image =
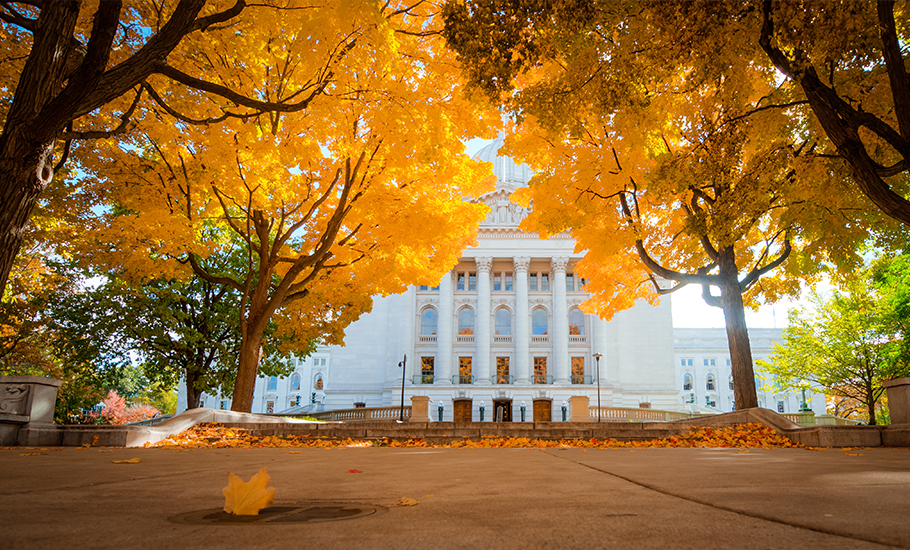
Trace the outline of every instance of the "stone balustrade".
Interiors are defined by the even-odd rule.
[[[310,416],[319,420],[328,421],[355,422],[360,421],[392,420],[396,420],[400,419],[401,413],[401,406],[391,406],[389,407],[379,407],[361,408],[343,409],[313,413]],[[404,416],[405,420],[409,420],[411,413],[411,406],[404,406]]]

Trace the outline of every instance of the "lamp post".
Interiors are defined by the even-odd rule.
[[[400,422],[404,422],[404,398],[405,386],[406,364],[406,353],[403,357],[403,361],[399,362],[398,366],[402,368],[402,378],[401,399],[400,418]]]
[[[601,391],[600,374],[599,361],[603,354],[599,353],[595,353],[593,356],[596,362],[597,385],[598,405],[598,410],[597,421],[601,423]]]
[[[484,422],[485,405],[483,401],[481,401],[479,406],[480,422]]]

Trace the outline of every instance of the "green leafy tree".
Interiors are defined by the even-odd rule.
[[[784,389],[800,389],[808,382],[816,384],[835,399],[859,403],[869,424],[875,424],[884,391],[882,381],[910,375],[910,357],[906,353],[901,336],[903,328],[888,300],[874,288],[869,276],[845,281],[845,292],[837,291],[828,300],[813,291],[808,299],[812,306],[791,310],[783,344],[775,344],[775,353],[759,365]]]

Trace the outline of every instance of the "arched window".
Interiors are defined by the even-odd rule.
[[[434,308],[426,308],[421,315],[421,335],[434,335],[437,333],[438,313]]]
[[[542,308],[536,308],[532,314],[532,335],[546,335],[548,332],[548,315],[546,310]]]
[[[731,391],[734,390],[734,383],[732,374],[728,376],[729,388]]]
[[[714,391],[716,390],[715,379],[713,375],[708,375],[706,378],[706,390],[709,391]]]
[[[268,378],[267,391],[277,391],[277,377],[273,376],[272,376]]]
[[[693,386],[693,380],[691,374],[686,374],[684,375],[683,380],[683,389],[686,390],[692,390]]]
[[[323,390],[323,379],[322,375],[317,375],[315,379],[314,386],[313,385],[314,390]]]
[[[501,308],[496,311],[495,318],[495,327],[496,335],[511,335],[511,312],[506,308]]]
[[[474,334],[474,312],[471,308],[465,307],[460,310],[458,316],[458,334],[465,335],[469,335]]]
[[[585,335],[584,319],[584,315],[579,309],[575,308],[569,312],[569,335]]]
[[[290,391],[299,391],[300,389],[300,378],[298,374],[294,373],[291,378],[290,387]]]

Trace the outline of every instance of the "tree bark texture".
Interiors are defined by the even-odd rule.
[[[738,279],[738,273],[735,263],[734,249],[729,247],[720,251],[718,258],[719,275],[721,279],[720,289],[721,293],[721,305],[724,313],[732,370],[736,410],[758,407],[751,348],[744,312],[741,286]]]
[[[254,389],[257,378],[261,352],[262,331],[249,331],[242,340],[237,376],[234,387],[231,407],[232,411],[249,413],[252,409]]]

